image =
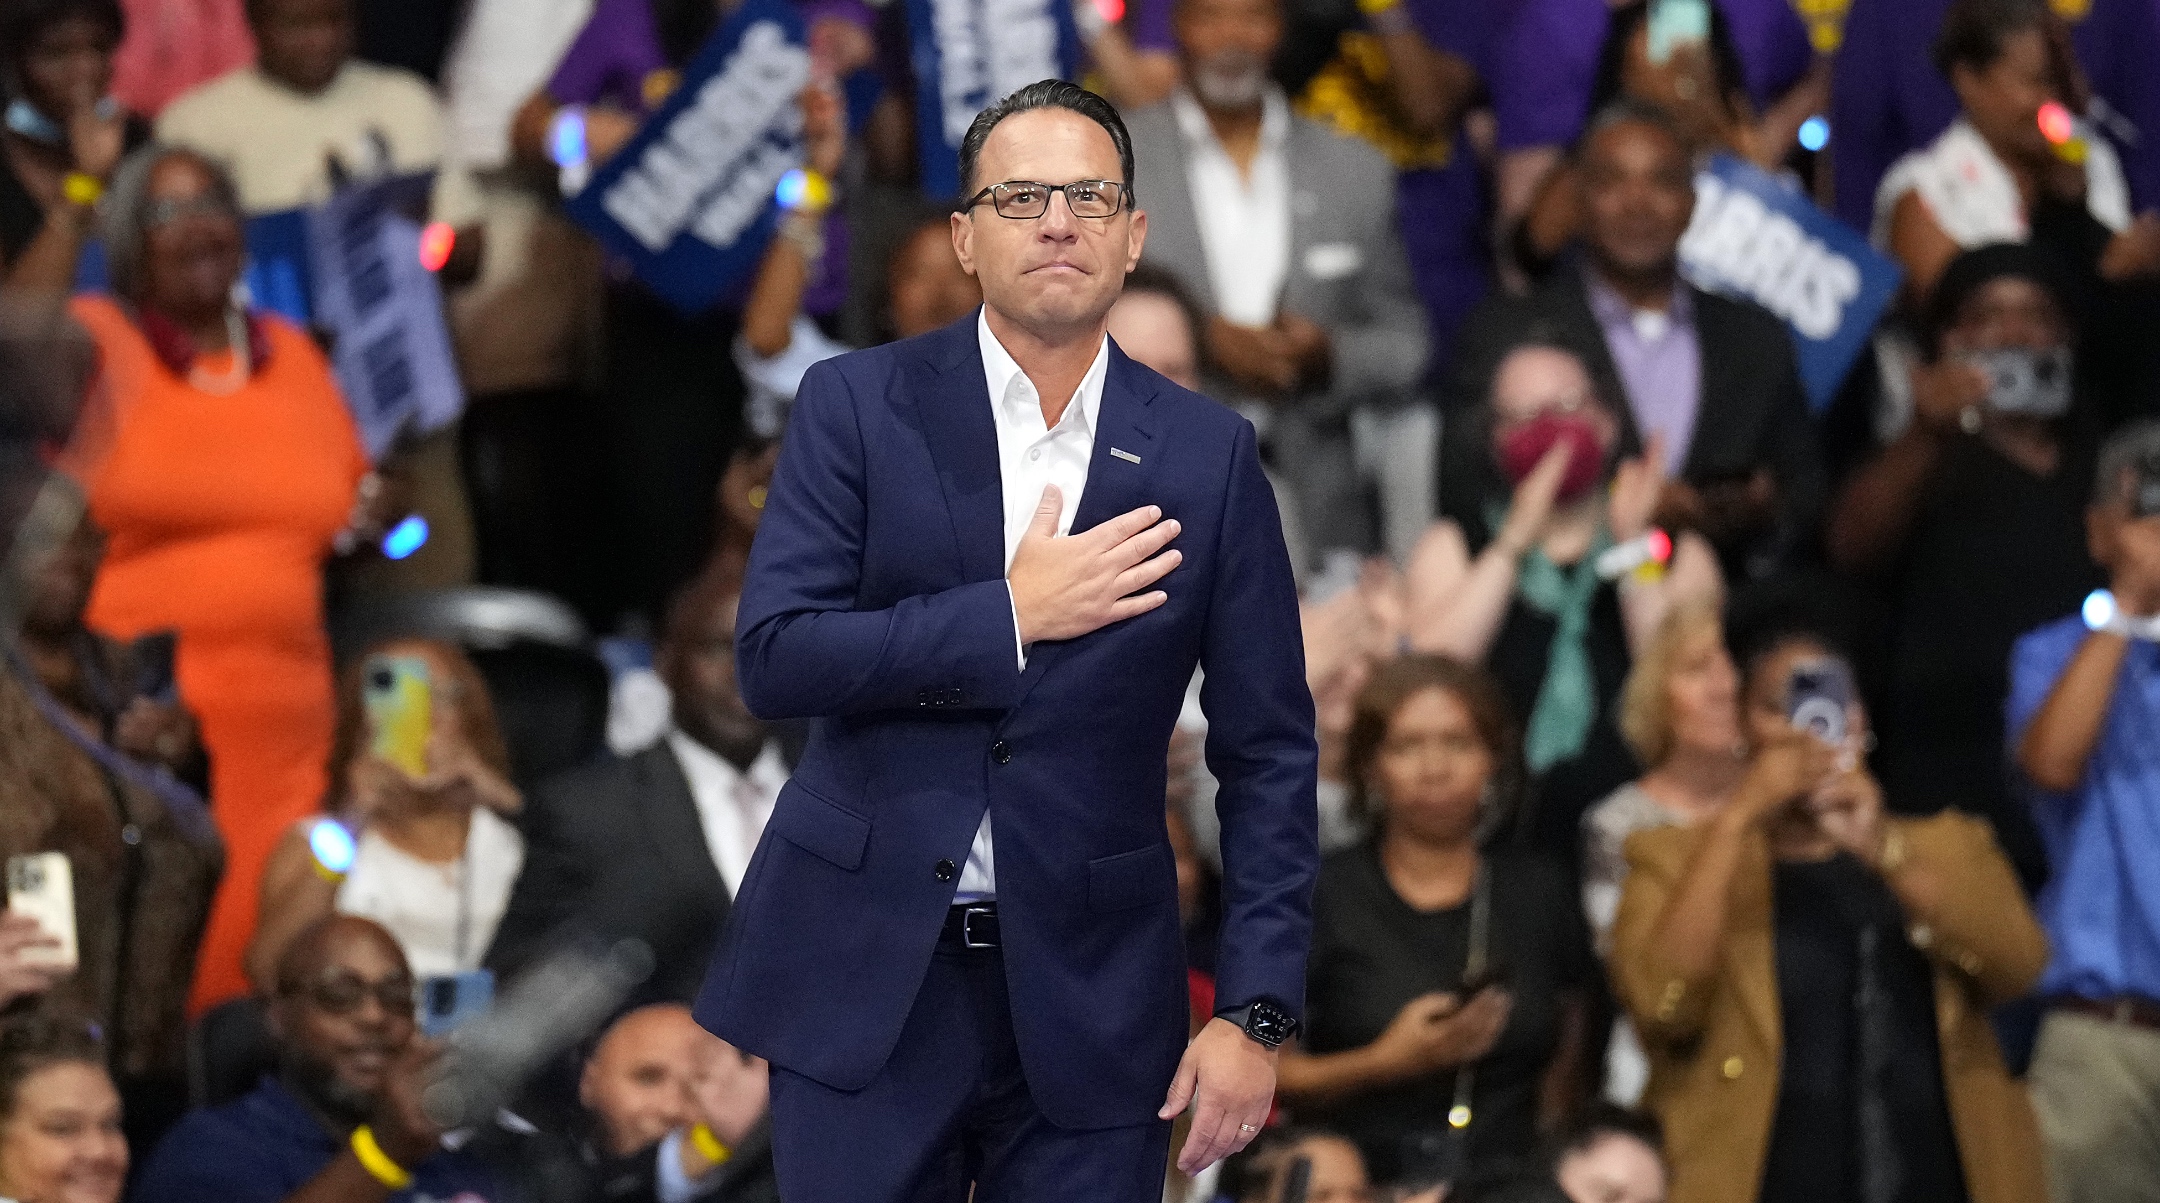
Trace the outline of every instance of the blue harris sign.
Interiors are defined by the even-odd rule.
[[[1073,78],[1080,63],[1080,40],[1069,0],[908,0],[907,12],[917,95],[918,153],[924,194],[939,199],[954,198],[959,191],[958,150],[969,126],[978,112],[1022,87],[1047,78]]]
[[[776,185],[785,173],[801,164],[803,118],[797,98],[811,77],[804,25],[787,0],[747,0],[722,26],[684,71],[683,81],[669,99],[567,205],[568,212],[652,290],[684,314],[703,312],[754,270],[777,224]]]
[[[1901,269],[1849,227],[1815,206],[1805,195],[1752,164],[1728,155],[1717,155],[1696,175],[1696,210],[1679,250],[1683,274],[1698,287],[1760,304],[1785,321],[1793,335],[1800,371],[1812,410],[1826,410],[1897,292]]]

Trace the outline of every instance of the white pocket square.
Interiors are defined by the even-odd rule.
[[[1304,269],[1307,275],[1320,280],[1332,280],[1344,278],[1358,272],[1364,263],[1360,247],[1350,243],[1325,243],[1310,246],[1304,254]]]

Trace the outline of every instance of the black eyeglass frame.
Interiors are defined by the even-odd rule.
[[[959,207],[963,212],[989,202],[997,215],[1008,220],[1037,220],[1048,214],[1053,194],[1063,193],[1069,210],[1077,217],[1087,220],[1107,220],[1132,207],[1133,190],[1119,181],[1107,179],[1084,179],[1056,185],[1036,181],[1010,180],[986,186]],[[1024,215],[1009,214],[1000,205],[996,195],[999,190],[1019,187],[1040,189],[1044,196],[1041,212]],[[1073,199],[1070,189],[1087,188],[1115,193],[1117,200],[1110,212],[1101,214],[1083,214],[1073,207]]]

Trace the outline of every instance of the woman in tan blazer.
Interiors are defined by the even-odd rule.
[[[1625,846],[1630,868],[1616,923],[1611,976],[1648,1049],[1652,1069],[1645,1101],[1665,1125],[1674,1176],[1671,1203],[1780,1203],[1799,1199],[2044,1203],[2037,1128],[2023,1086],[2008,1076],[1988,1020],[1988,1007],[2028,992],[2045,966],[2048,946],[1986,825],[1951,812],[1923,820],[1885,817],[1880,789],[1864,768],[1865,717],[1856,702],[1846,706],[1847,738],[1840,747],[1797,731],[1789,715],[1796,682],[1804,696],[1850,696],[1850,669],[1816,637],[1787,634],[1750,658],[1743,704],[1754,757],[1733,803],[1703,824],[1639,832]]]

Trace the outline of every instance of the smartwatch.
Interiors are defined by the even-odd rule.
[[[1271,1048],[1278,1047],[1296,1034],[1300,1026],[1298,1020],[1276,1004],[1263,999],[1245,1006],[1218,1012],[1218,1016],[1238,1025],[1249,1037]]]

